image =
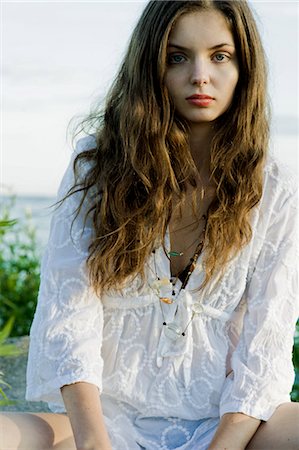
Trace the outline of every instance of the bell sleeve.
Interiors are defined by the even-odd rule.
[[[50,409],[57,412],[65,411],[60,389],[64,385],[82,381],[95,384],[101,392],[103,362],[101,356],[101,351],[103,320],[103,314],[101,301],[95,294],[89,283],[86,267],[86,262],[92,231],[90,220],[84,225],[84,210],[74,221],[75,213],[81,197],[81,193],[76,193],[67,198],[60,207],[56,208],[52,218],[48,244],[41,265],[41,280],[37,307],[30,333],[30,341],[27,371],[27,382],[26,399],[32,401],[44,401],[49,403]],[[76,154],[86,148],[90,148],[90,137],[80,140],[59,188],[58,199],[62,199],[74,182],[73,163]]]
[[[290,393],[294,380],[294,371],[292,361],[292,351],[295,326],[299,311],[298,304],[297,277],[298,258],[296,244],[297,195],[294,193],[286,195],[280,192],[273,208],[273,203],[268,209],[264,207],[261,212],[262,216],[269,216],[268,210],[272,210],[264,236],[264,241],[258,256],[253,273],[246,289],[245,296],[247,306],[240,338],[231,359],[232,371],[225,380],[220,403],[220,416],[226,413],[240,412],[264,421],[268,420],[278,406],[283,403],[290,401]]]

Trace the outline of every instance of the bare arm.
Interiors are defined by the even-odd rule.
[[[98,388],[93,384],[82,382],[78,382],[78,383],[62,386],[61,391],[67,412],[72,428],[76,444],[77,450],[112,450],[111,444],[109,438],[104,422]]]
[[[260,420],[241,413],[227,413],[222,416],[219,426],[213,439],[208,449],[209,450],[244,450],[256,431],[260,423]]]

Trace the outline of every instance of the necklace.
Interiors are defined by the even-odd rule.
[[[153,251],[154,255],[154,264],[156,280],[152,286],[159,298],[161,310],[163,318],[163,327],[166,336],[175,342],[180,336],[185,336],[188,328],[193,320],[194,316],[202,312],[202,307],[199,303],[192,306],[192,312],[191,317],[187,324],[183,327],[181,329],[175,321],[170,322],[166,322],[161,302],[162,303],[170,305],[178,301],[181,291],[185,289],[196,266],[196,263],[202,251],[204,244],[205,226],[200,236],[201,238],[199,243],[196,248],[194,253],[185,269],[176,275],[176,276],[169,279],[165,277],[160,279],[157,274],[155,254],[155,250]],[[177,293],[175,287],[179,278],[181,279],[182,283]],[[174,316],[176,316],[178,310],[178,306],[177,304]],[[169,296],[169,292],[171,289],[171,296]]]
[[[197,240],[201,238],[201,236],[205,233],[205,229],[207,218],[207,216],[206,215],[202,215],[200,219],[205,221],[205,225],[204,228],[198,237],[189,245],[183,250],[185,251],[180,251],[170,250],[168,253],[168,257],[172,257],[183,256],[186,251],[194,245]],[[193,223],[177,230],[175,231],[179,231],[184,229],[198,222],[196,221],[193,222]]]

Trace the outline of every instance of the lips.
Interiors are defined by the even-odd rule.
[[[194,95],[187,97],[186,100],[191,104],[198,107],[207,107],[212,103],[214,99],[210,96],[205,94],[194,94]]]
[[[202,94],[195,94],[191,96],[185,99],[188,100],[195,99],[202,100],[210,100],[208,99],[212,100],[213,98],[211,96]]]

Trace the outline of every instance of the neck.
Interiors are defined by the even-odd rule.
[[[210,153],[211,143],[214,133],[214,131],[210,124],[196,124],[196,126],[191,125],[189,138],[190,146],[191,153],[195,163],[200,175],[204,179],[209,179],[210,175]]]

